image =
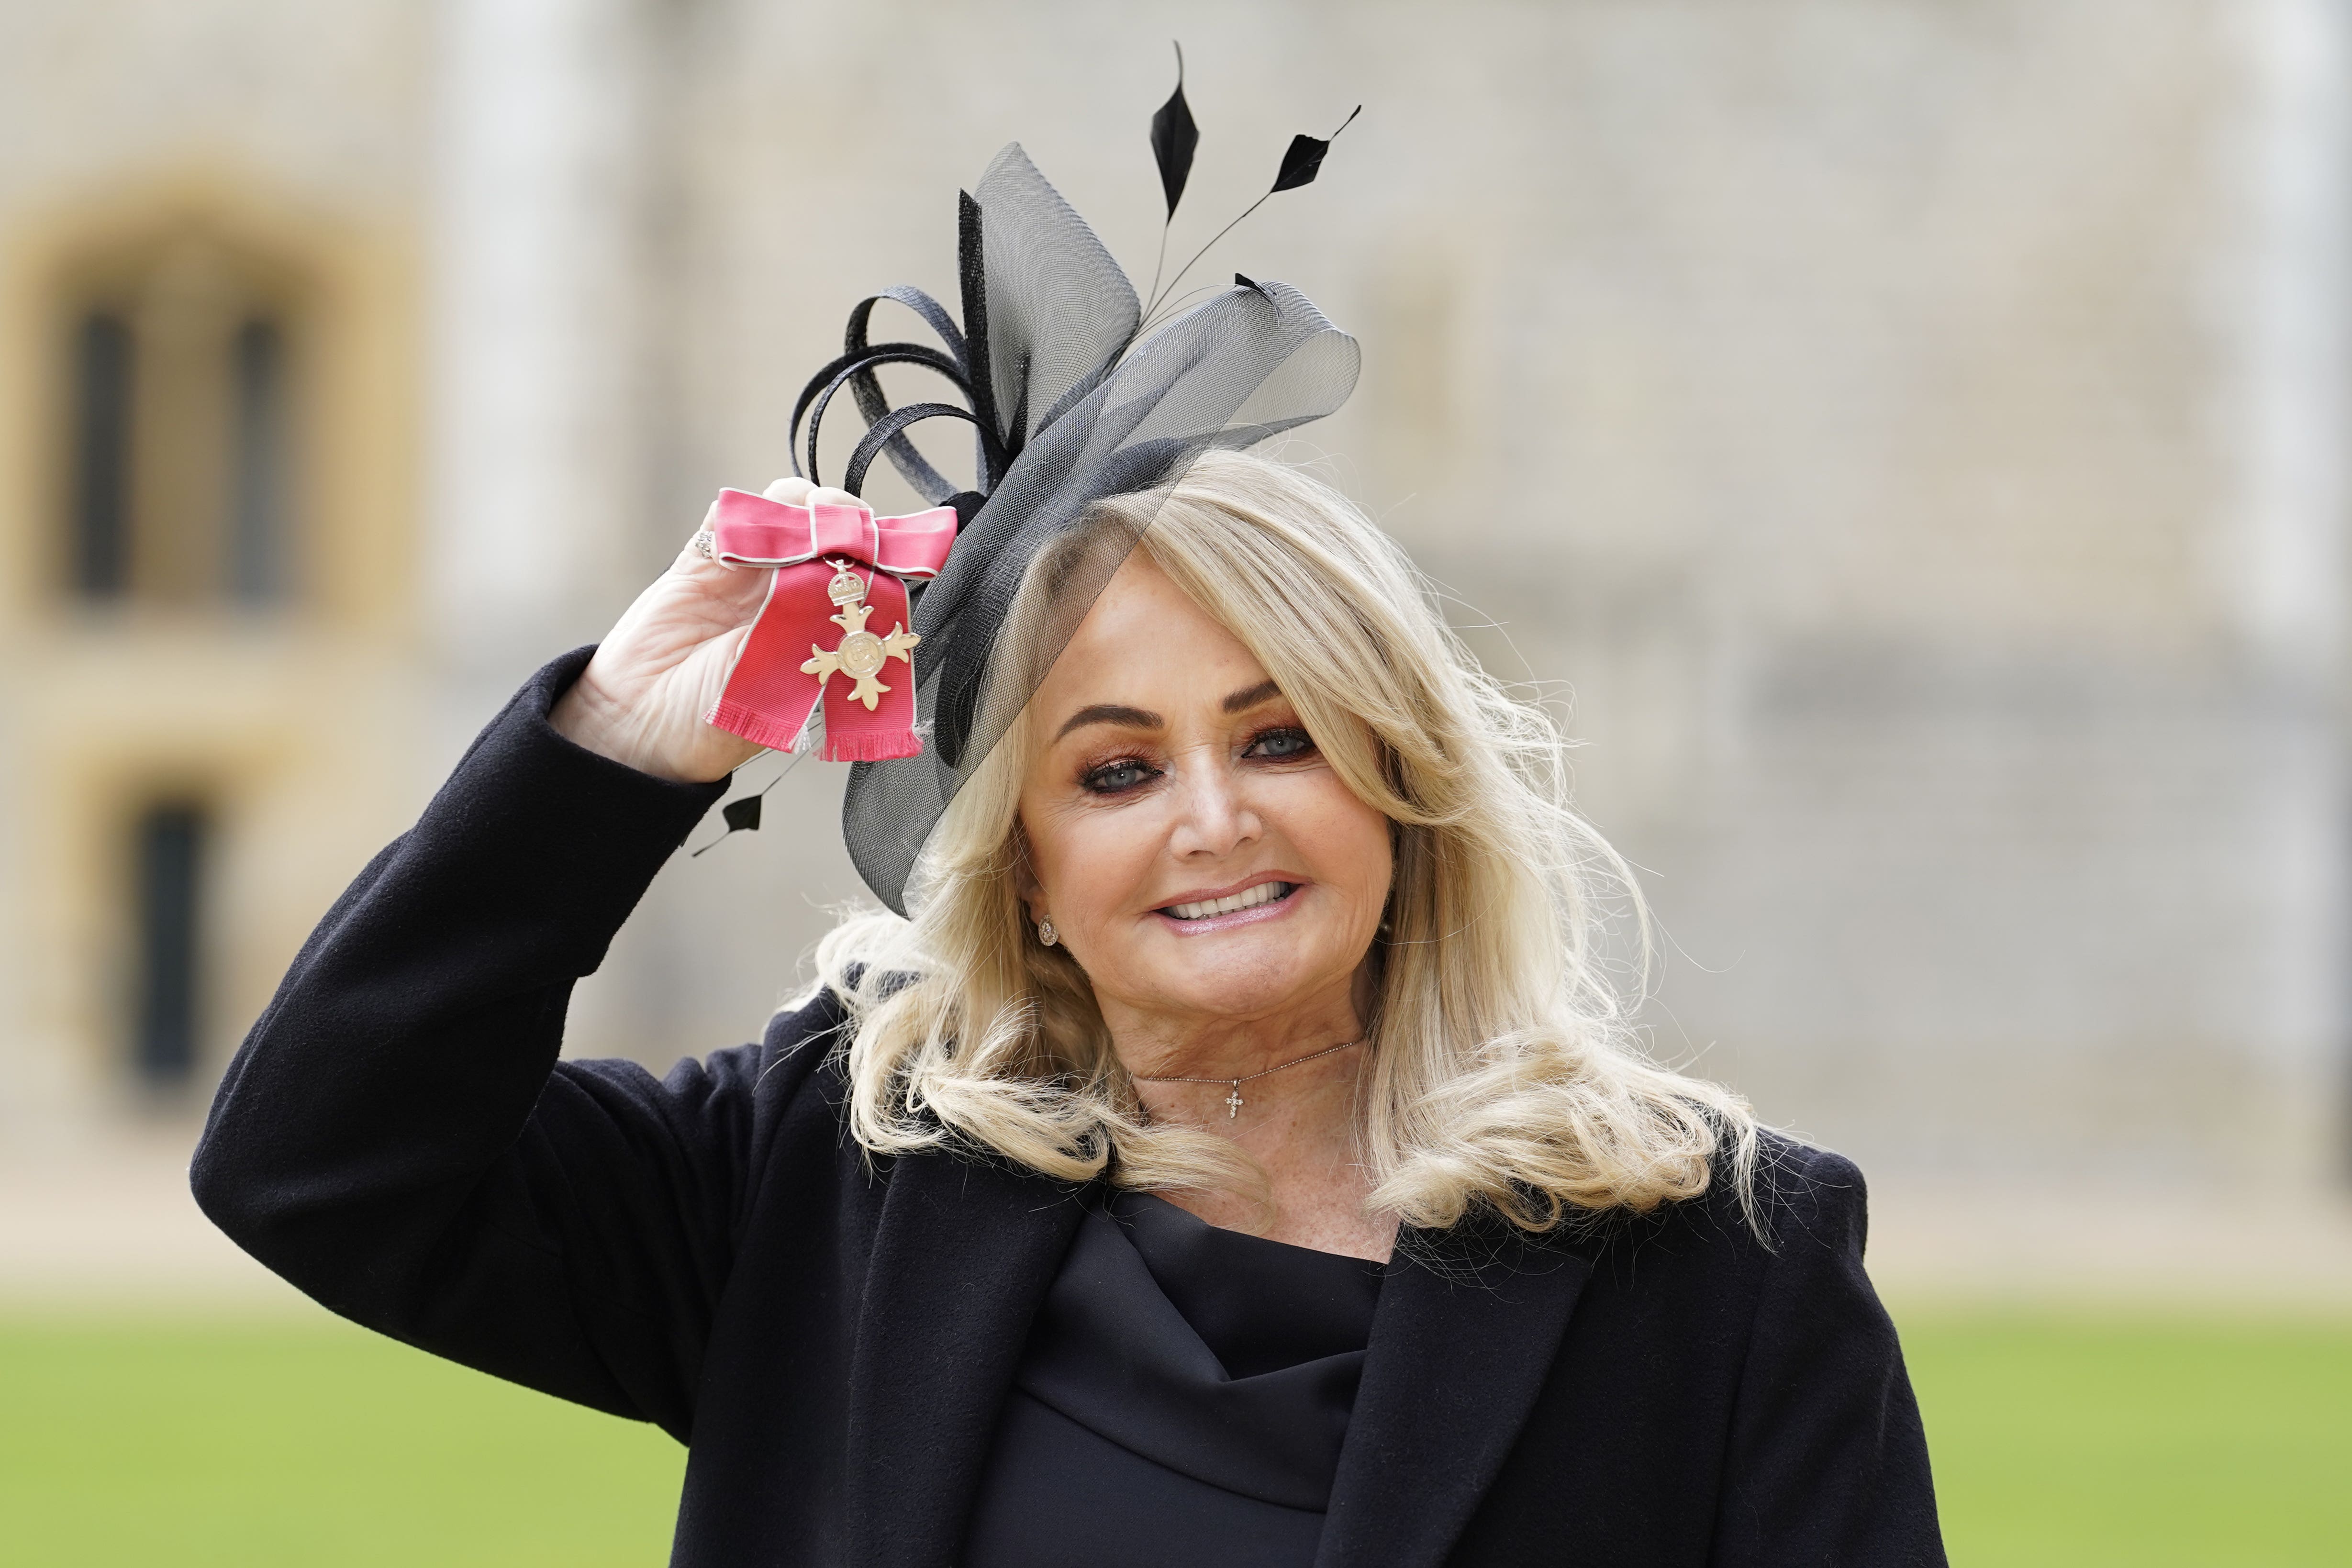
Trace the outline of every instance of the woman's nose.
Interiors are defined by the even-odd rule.
[[[1180,768],[1179,817],[1171,848],[1181,856],[1222,857],[1262,837],[1262,825],[1243,788],[1243,781],[1223,758],[1195,754]]]

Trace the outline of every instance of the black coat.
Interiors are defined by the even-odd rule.
[[[585,652],[551,664],[483,733],[414,830],[379,854],[321,922],[226,1075],[193,1167],[204,1210],[259,1260],[338,1312],[416,1346],[594,1408],[656,1423],[690,1448],[672,1561],[679,1564],[950,1563],[1029,1323],[1080,1215],[1079,1191],[999,1163],[935,1155],[870,1163],[845,1133],[835,1004],[825,998],[773,1019],[762,1043],[681,1062],[661,1080],[625,1061],[558,1061],[570,988],[593,969],[652,877],[721,791],[660,781],[572,747],[545,720]],[[1318,1565],[1942,1563],[1925,1441],[1894,1331],[1863,1270],[1864,1192],[1843,1158],[1775,1140],[1768,1249],[1720,1193],[1589,1235],[1519,1244],[1485,1226],[1404,1236],[1382,1293]]]

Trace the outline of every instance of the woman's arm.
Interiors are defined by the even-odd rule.
[[[771,1113],[823,1051],[793,1049],[835,1016],[823,1003],[781,1021],[765,1046],[683,1063],[661,1082],[629,1062],[557,1062],[572,984],[593,970],[654,873],[724,788],[665,780],[583,749],[554,732],[547,714],[588,661],[584,650],[548,666],[483,733],[414,829],[376,857],[316,929],[226,1075],[194,1160],[192,1181],[203,1208],[254,1256],[337,1312],[412,1343],[560,1396],[685,1432],[709,1314],[727,1275],[754,1140],[752,1088],[764,1064],[793,1057],[761,1089]]]
[[[1869,1564],[1893,1568],[1942,1568],[1944,1562],[1925,1436],[1895,1331],[1863,1268],[1867,1198],[1861,1172],[1841,1155],[1799,1147],[1787,1165],[1759,1176],[1777,1216],[1778,1248],[1768,1265],[1737,1401],[1713,1559],[1721,1568],[1774,1568],[1800,1564]]]
[[[765,1046],[683,1063],[661,1082],[630,1063],[557,1061],[572,985],[592,971],[658,868],[757,747],[702,722],[766,593],[768,572],[726,568],[688,546],[598,646],[548,665],[480,736],[415,827],[372,862],[316,929],[224,1079],[191,1173],[203,1208],[256,1257],[336,1311],[415,1344],[563,1396],[686,1432],[708,1320],[727,1276],[761,1105],[774,1110],[823,1053],[796,1047],[836,1020],[826,1003],[775,1023]],[[808,482],[785,479],[770,495],[803,500]]]

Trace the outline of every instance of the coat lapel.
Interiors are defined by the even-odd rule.
[[[1362,1379],[1336,1477],[1315,1568],[1435,1568],[1457,1540],[1511,1448],[1556,1358],[1564,1328],[1591,1266],[1586,1260],[1557,1246],[1423,1231],[1402,1239],[1376,1310]]]
[[[942,1568],[952,1561],[1030,1326],[1082,1215],[1075,1188],[985,1162],[929,1154],[901,1158],[890,1176],[861,1303],[850,1379],[848,1516],[853,1562],[890,1568]]]

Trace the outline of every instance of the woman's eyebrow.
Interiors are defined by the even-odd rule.
[[[1156,713],[1124,705],[1097,704],[1082,708],[1071,716],[1057,731],[1054,739],[1057,741],[1077,728],[1095,724],[1107,724],[1139,729],[1157,729],[1164,727],[1165,719]],[[1270,678],[1251,687],[1231,693],[1222,700],[1221,710],[1227,715],[1238,714],[1281,695],[1278,684]]]
[[[1281,695],[1279,685],[1270,678],[1251,687],[1230,694],[1221,703],[1222,711],[1227,715],[1238,714]]]
[[[1155,713],[1127,706],[1112,704],[1097,704],[1077,710],[1055,733],[1056,741],[1076,729],[1092,724],[1108,724],[1139,729],[1157,729],[1164,727],[1164,719]]]

